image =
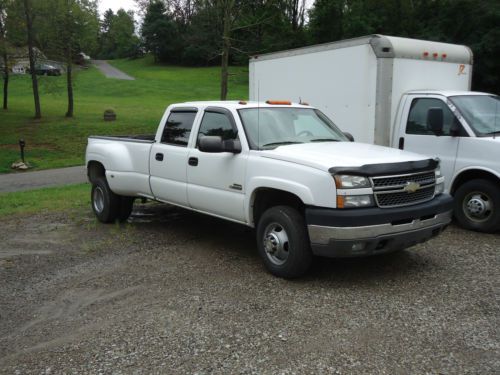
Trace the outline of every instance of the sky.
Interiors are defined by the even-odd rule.
[[[137,8],[135,3],[134,0],[100,0],[99,3],[99,11],[101,15],[108,9],[111,8],[115,13],[118,9],[122,8],[126,10],[132,10],[137,11]]]

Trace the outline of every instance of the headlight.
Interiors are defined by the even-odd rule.
[[[334,177],[337,188],[341,189],[362,188],[367,188],[372,187],[368,178],[363,176],[347,175],[335,175]]]
[[[349,208],[366,207],[370,207],[374,205],[373,195],[353,195],[341,196],[340,194],[337,198],[337,208]]]

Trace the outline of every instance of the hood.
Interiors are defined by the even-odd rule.
[[[288,145],[280,146],[275,149],[261,151],[261,156],[274,159],[296,163],[327,171],[332,167],[359,167],[363,165],[374,164],[397,163],[411,161],[425,160],[430,158],[423,155],[392,148],[361,143],[351,142],[322,142],[318,143],[309,143]]]

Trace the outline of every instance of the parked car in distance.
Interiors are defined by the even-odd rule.
[[[61,74],[61,69],[52,65],[48,64],[42,64],[35,66],[35,73],[38,75],[56,76],[60,76]]]
[[[439,161],[415,153],[379,146],[352,142],[320,111],[310,106],[280,101],[263,102],[191,102],[170,105],[165,112],[155,135],[119,137],[93,136],[89,138],[86,153],[86,163],[89,180],[92,184],[91,201],[93,211],[99,220],[104,223],[127,219],[131,212],[134,199],[138,197],[169,203],[255,228],[258,250],[268,270],[275,275],[288,278],[300,276],[307,271],[313,256],[342,257],[373,255],[404,249],[427,240],[439,234],[451,221],[452,197],[444,192],[444,181],[439,168]]]

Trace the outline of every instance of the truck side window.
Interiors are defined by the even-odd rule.
[[[437,108],[441,108],[443,112],[443,131],[442,136],[451,136],[451,129],[457,129],[459,133],[458,135],[465,135],[462,127],[458,120],[446,104],[441,100],[433,98],[417,98],[412,101],[406,128],[406,134],[425,135],[435,135],[430,126],[428,113],[430,109]]]
[[[201,122],[197,139],[197,146],[199,141],[202,136],[221,136],[223,140],[230,140],[237,139],[237,130],[233,126],[228,116],[222,113],[212,112],[205,112],[205,113]]]
[[[161,143],[171,144],[185,147],[187,146],[191,130],[196,114],[196,112],[172,112],[169,116],[165,125],[162,136]]]

